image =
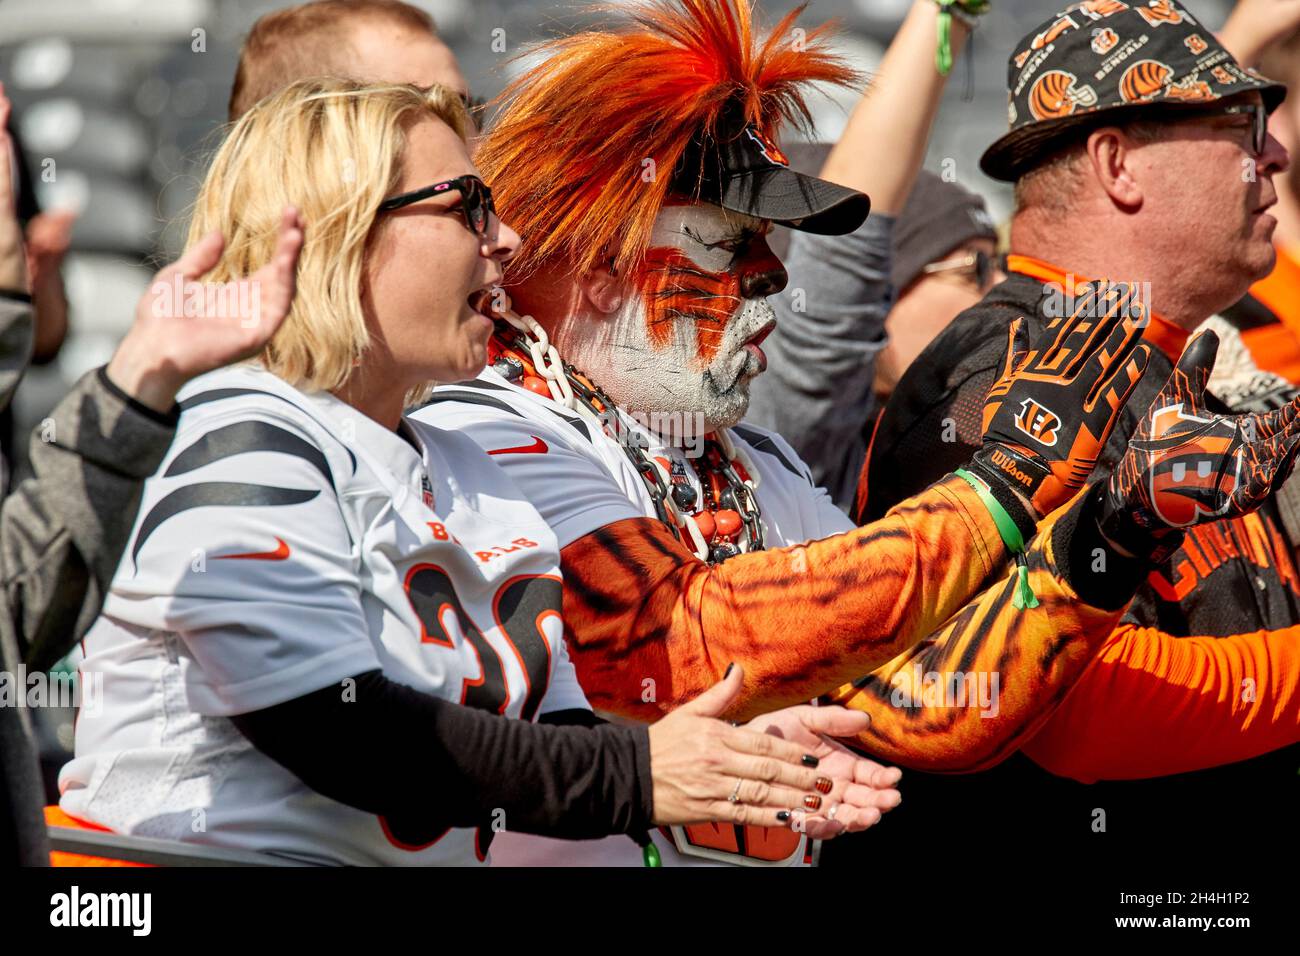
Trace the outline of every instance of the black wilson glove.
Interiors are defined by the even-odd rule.
[[[1000,482],[1026,498],[1039,519],[1070,499],[1086,483],[1130,394],[1141,379],[1149,357],[1149,347],[1139,343],[1147,318],[1133,285],[1096,283],[1076,288],[1076,307],[1070,316],[1054,319],[1030,347],[1022,318],[1012,325],[1003,373],[991,388],[985,403],[983,447],[973,457],[972,468],[990,483]]]

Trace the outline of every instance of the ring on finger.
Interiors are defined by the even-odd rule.
[[[827,817],[828,821],[834,821],[839,804],[834,804],[829,807],[827,813]]]
[[[736,804],[740,802],[739,798],[739,794],[743,781],[738,779],[734,788],[727,800],[732,804]]]

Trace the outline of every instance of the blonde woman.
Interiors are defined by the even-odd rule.
[[[187,255],[202,262],[209,282],[253,273],[270,258],[284,206],[296,205],[306,226],[294,303],[283,327],[253,364],[205,376],[184,390],[177,441],[145,492],[136,526],[104,611],[85,642],[84,680],[102,680],[102,709],[84,712],[77,726],[75,759],[61,773],[61,810],[75,820],[121,832],[250,849],[324,863],[423,864],[483,861],[492,833],[504,828],[579,839],[701,820],[789,827],[833,790],[839,813],[811,821],[826,836],[877,821],[880,791],[862,784],[879,770],[817,735],[858,733],[865,721],[838,708],[798,708],[792,740],[714,720],[741,688],[739,667],[708,693],[647,729],[595,725],[563,646],[558,551],[553,533],[490,458],[461,435],[403,421],[403,408],[430,382],[468,379],[483,369],[491,323],[484,301],[520,240],[499,221],[465,150],[466,117],[455,93],[404,86],[362,88],[341,80],[308,80],[264,100],[237,123],[216,156],[198,197]],[[590,726],[538,726],[546,718]]]

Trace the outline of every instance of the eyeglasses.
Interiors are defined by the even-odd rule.
[[[490,219],[496,212],[490,188],[475,175],[465,175],[392,197],[381,202],[377,211],[382,212],[394,210],[452,190],[458,191],[462,198],[461,210],[463,211],[467,228],[482,238],[486,238]]]
[[[481,97],[474,96],[467,92],[458,94],[467,112],[472,116],[475,116],[486,107],[486,100]]]
[[[1190,107],[1178,107],[1174,118],[1179,119],[1191,116],[1199,116],[1248,115],[1252,122],[1252,148],[1256,156],[1262,155],[1266,147],[1268,132],[1268,113],[1264,106],[1258,103],[1240,103],[1226,106]]]
[[[977,250],[966,255],[930,264],[921,269],[924,275],[952,272],[964,272],[972,274],[981,291],[986,290],[992,283],[993,273],[995,265],[994,258],[982,250]]]

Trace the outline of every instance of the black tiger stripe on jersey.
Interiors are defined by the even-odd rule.
[[[740,436],[755,449],[769,454],[776,458],[782,466],[800,478],[812,482],[808,475],[798,469],[780,449],[770,436],[742,424],[737,424],[730,429]]]
[[[320,494],[320,489],[295,489],[234,482],[202,482],[183,487],[169,494],[152,507],[142,523],[132,550],[132,563],[138,568],[138,553],[152,533],[165,521],[187,510],[200,507],[229,507],[233,506],[258,507],[299,504],[312,500]]]
[[[334,483],[332,471],[325,456],[318,447],[282,428],[260,421],[245,421],[218,428],[206,433],[173,459],[164,473],[167,477],[183,474],[238,454],[262,451],[279,452],[303,458],[315,467],[332,487]]]
[[[301,411],[300,407],[286,397],[266,390],[240,387],[230,387],[204,391],[196,394],[179,403],[180,410],[184,412],[200,405],[207,404],[211,402],[251,395],[263,396],[277,399]],[[357,466],[355,454],[340,442],[341,446],[348,455],[354,472]]]
[[[476,380],[457,384],[456,390],[438,390],[420,408],[443,402],[452,402],[489,407],[506,412],[516,417],[527,418],[524,414],[506,402],[491,396],[478,394],[471,389],[483,389],[507,391],[505,387],[490,383]],[[575,428],[588,442],[592,442],[592,436],[585,422],[578,418],[564,415],[548,408],[557,417]]]
[[[240,454],[259,451],[270,451],[301,458],[322,474],[330,488],[334,487],[332,472],[320,449],[286,429],[261,421],[244,421],[204,433],[175,457],[164,473],[165,478],[187,473]],[[133,564],[138,570],[138,553],[151,534],[166,520],[192,508],[215,506],[269,506],[297,504],[311,500],[320,494],[320,489],[296,489],[235,482],[201,482],[177,489],[164,497],[152,507],[142,522],[131,552]],[[195,398],[218,393],[248,392],[257,390],[223,389],[201,394]]]

